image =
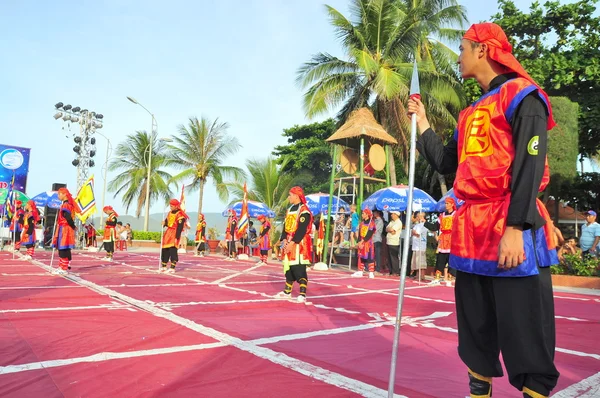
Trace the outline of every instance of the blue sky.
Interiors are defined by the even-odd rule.
[[[314,53],[321,51],[344,57],[341,48],[328,22],[323,0],[158,1],[154,0],[50,1],[23,0],[0,3],[0,35],[2,91],[0,98],[0,143],[32,148],[27,192],[32,196],[51,187],[52,182],[64,182],[74,188],[77,169],[70,163],[74,159],[72,134],[78,126],[67,127],[52,118],[55,103],[60,101],[101,113],[105,116],[104,128],[100,131],[110,139],[114,147],[135,130],[151,130],[151,118],[143,109],[127,101],[126,96],[132,96],[156,115],[160,137],[168,137],[191,116],[215,118],[230,124],[229,134],[238,138],[243,147],[237,155],[228,160],[228,164],[243,167],[247,158],[265,158],[276,145],[286,144],[281,134],[284,128],[306,123],[301,104],[302,92],[295,83],[296,69]],[[495,6],[483,7],[481,1],[468,0],[460,2],[468,8],[470,22],[486,21],[496,10]],[[96,194],[99,204],[102,191],[102,166],[106,152],[106,141],[99,136],[94,173],[96,177]],[[226,205],[219,201],[213,188],[209,185],[204,198],[204,212],[221,212]],[[348,0],[331,0],[326,3],[348,15]],[[112,204],[119,213],[125,214],[120,200],[107,193],[106,204]],[[188,208],[195,211],[198,194],[188,194]],[[520,0],[516,4],[523,9],[529,7],[530,1]],[[161,206],[154,205],[151,212],[159,212]]]

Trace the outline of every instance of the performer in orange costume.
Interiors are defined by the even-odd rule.
[[[229,213],[228,222],[226,230],[226,241],[228,245],[228,260],[232,261],[236,259],[237,257],[236,239],[237,233],[237,222],[238,224],[237,216],[235,210],[231,209],[230,208]]]
[[[275,297],[288,299],[291,298],[291,293],[294,281],[300,285],[300,292],[297,298],[298,302],[305,302],[307,289],[308,279],[306,268],[310,263],[312,256],[312,239],[311,235],[312,221],[312,214],[306,204],[306,200],[303,189],[298,186],[290,188],[288,199],[291,205],[287,211],[284,225],[284,229],[280,240],[283,244],[282,250],[284,271],[286,279],[284,292],[279,292]]]
[[[451,241],[453,221],[456,208],[455,200],[451,198],[447,198],[445,201],[446,212],[440,214],[436,223],[425,223],[426,228],[433,231],[439,231],[436,259],[436,264],[435,279],[430,284],[439,284],[442,273],[447,286],[452,286],[448,276],[449,272],[448,266],[451,249]],[[450,270],[450,274],[455,275],[456,271],[451,268]]]
[[[9,230],[11,233],[11,239],[14,233],[14,251],[18,252],[20,250],[21,242],[21,234],[23,230],[25,212],[22,207],[22,201],[16,200],[14,204],[14,210]]]
[[[554,364],[555,340],[554,304],[549,266],[558,263],[552,225],[545,207],[537,198],[538,192],[544,189],[550,179],[546,156],[547,146],[547,133],[555,124],[550,103],[546,94],[525,71],[511,53],[512,48],[504,32],[497,24],[486,23],[472,25],[461,42],[458,64],[463,78],[475,78],[485,93],[479,100],[461,112],[454,138],[445,145],[431,129],[421,100],[409,100],[408,113],[415,113],[420,133],[417,148],[440,174],[456,172],[454,190],[456,197],[466,201],[454,217],[451,247],[450,266],[458,270],[455,291],[459,338],[459,355],[468,368],[471,396],[491,397],[493,377],[501,377],[503,373],[499,358],[501,351],[510,383],[522,392],[524,397],[548,397],[560,376]]]
[[[369,278],[374,278],[375,263],[374,244],[372,240],[376,228],[372,213],[370,209],[364,209],[362,212],[362,221],[358,228],[358,271],[351,276],[362,277],[365,266],[365,263],[368,264],[369,270]]]
[[[58,210],[57,223],[53,240],[53,247],[57,249],[59,254],[59,269],[54,273],[61,275],[66,274],[70,268],[69,264],[72,259],[71,249],[75,247],[75,228],[74,217],[80,210],[68,189],[63,187],[58,190],[58,198],[63,202]]]
[[[271,226],[270,222],[265,215],[260,215],[256,218],[262,223],[258,239],[259,248],[260,252],[260,261],[257,265],[267,265],[268,252],[271,246],[270,235]]]
[[[170,211],[165,219],[163,223],[163,228],[167,227],[162,237],[161,266],[161,272],[175,273],[175,271],[178,260],[178,255],[177,251],[184,226],[188,218],[187,214],[180,209],[180,202],[176,199],[171,199],[169,203],[170,205]],[[170,261],[170,268],[166,267]]]
[[[25,246],[27,250],[26,255],[21,259],[26,260],[31,260],[34,255],[34,251],[36,240],[35,227],[39,220],[39,214],[36,206],[34,200],[29,200],[26,205],[25,208],[24,222],[23,231],[21,235],[21,243]]]
[[[196,256],[200,256],[203,257],[205,253],[206,249],[206,223],[204,215],[201,212],[198,216],[198,223],[196,228],[195,241],[197,245],[196,248]]]
[[[104,247],[107,253],[106,257],[101,260],[112,262],[115,249],[115,242],[118,238],[115,230],[117,223],[117,219],[118,215],[111,206],[104,206],[103,211],[107,216],[105,223],[105,227],[104,231],[103,242]]]

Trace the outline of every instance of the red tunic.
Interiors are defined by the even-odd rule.
[[[105,242],[113,242],[117,240],[116,236],[116,232],[115,230],[116,226],[117,218],[114,212],[113,212],[108,215],[106,220],[103,238],[104,243]]]
[[[35,245],[36,240],[35,227],[35,223],[33,215],[31,213],[27,212],[24,217],[24,221],[23,230],[21,237],[21,244],[26,245]],[[27,234],[27,230],[31,229],[31,234]],[[33,224],[33,228],[29,227]]]
[[[178,247],[179,243],[179,239],[177,237],[177,228],[180,223],[184,223],[186,218],[184,213],[180,209],[175,212],[170,212],[165,220],[166,229],[163,235],[162,248]]]
[[[205,242],[206,236],[205,238],[205,234],[206,222],[203,220],[197,224],[195,239],[196,242],[201,243]]]
[[[538,274],[537,266],[549,266],[558,262],[552,233],[549,229],[551,224],[547,211],[541,202],[537,200],[538,211],[548,221],[545,227],[534,231],[535,239],[534,244],[532,231],[524,231],[523,236],[526,261],[518,267],[507,270],[498,268],[498,247],[506,227],[506,221],[510,199],[512,176],[512,165],[515,155],[510,120],[524,97],[538,89],[528,81],[522,78],[515,78],[482,96],[479,101],[462,111],[459,117],[456,137],[458,145],[459,164],[454,185],[454,191],[457,198],[465,200],[465,204],[456,213],[453,223],[450,266],[460,271],[483,275],[512,277]],[[539,191],[543,190],[549,182],[549,172],[546,159],[546,167]]]
[[[72,220],[74,215],[73,206],[66,201],[64,201],[58,211],[57,223],[57,227],[53,238],[53,246],[59,250],[71,249],[75,247],[75,230],[69,224],[63,214],[65,212],[71,215]]]
[[[440,226],[440,231],[438,241],[438,252],[443,253],[450,253],[451,249],[451,243],[452,229],[455,212],[448,215],[444,213],[441,213],[438,219]]]
[[[258,243],[259,241],[259,246],[260,250],[268,250],[271,248],[270,235],[270,230],[271,226],[269,221],[265,220],[263,224],[261,226]],[[263,235],[263,233],[266,229],[268,231]]]
[[[312,218],[312,214],[309,209],[305,204],[301,204],[294,212],[288,209],[284,224],[286,239],[290,242],[292,241],[297,230],[299,224],[303,217],[309,217],[308,228],[300,243],[296,244],[295,250],[288,253],[283,257],[284,273],[291,265],[310,264],[312,257],[312,238],[311,234]]]

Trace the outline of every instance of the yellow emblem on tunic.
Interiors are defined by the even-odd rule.
[[[369,227],[368,225],[362,224],[360,230],[360,236],[362,237],[366,237],[367,233],[368,233]]]
[[[442,218],[440,228],[442,230],[450,230],[452,229],[453,217],[451,216],[446,216]]]
[[[490,135],[490,126],[492,115],[495,112],[496,103],[491,104],[477,107],[474,112],[468,116],[465,125],[465,136],[462,145],[461,157],[459,163],[464,162],[468,156],[472,156],[485,157],[493,154],[493,147]]]
[[[289,233],[295,231],[296,225],[297,213],[289,213],[286,215],[285,222],[285,231]]]
[[[178,214],[169,213],[169,214],[167,217],[167,226],[169,227],[173,227],[175,223],[177,215]]]

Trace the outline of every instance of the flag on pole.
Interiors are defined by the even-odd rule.
[[[184,185],[182,185],[182,187],[180,199],[180,208],[184,213],[186,209],[185,201],[184,187]]]
[[[244,234],[249,224],[248,204],[247,197],[247,190],[246,183],[244,183],[244,193],[240,218],[238,222],[238,238],[241,238]]]
[[[13,176],[9,185],[7,194],[4,206],[8,218],[12,218],[14,210],[13,207],[13,202],[12,198],[13,194],[15,179],[15,172],[13,172]]]
[[[91,176],[82,186],[79,190],[76,197],[75,196],[75,201],[81,210],[81,212],[77,213],[77,217],[84,223],[90,215],[95,214],[97,211],[95,197],[93,189],[94,187],[94,176]]]
[[[316,254],[320,256],[322,255],[324,247],[325,227],[325,223],[324,221],[325,217],[323,213],[321,213],[320,221],[319,224],[317,240],[316,245]]]

